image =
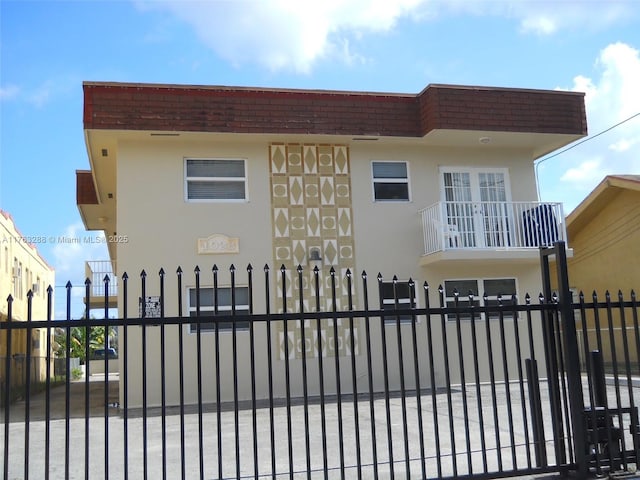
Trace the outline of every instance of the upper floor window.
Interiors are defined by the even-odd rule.
[[[186,159],[185,172],[185,193],[187,201],[204,201],[208,200],[229,201],[240,201],[246,199],[246,168],[244,159]]]
[[[459,247],[489,248],[509,246],[515,229],[510,225],[510,210],[505,204],[511,200],[509,184],[508,169],[500,168],[441,167],[441,197],[444,202],[444,210],[447,217],[442,219],[444,223],[454,226],[459,235],[457,242]]]
[[[218,287],[216,291],[217,295],[217,300],[214,294],[214,288],[199,288],[200,317],[204,317],[229,317],[235,309],[236,314],[247,314],[249,311],[249,296],[248,287],[238,287],[234,288],[233,293],[231,287]],[[191,317],[197,317],[197,292],[196,288],[189,288],[188,293],[188,310]],[[215,323],[211,322],[200,322],[200,328],[201,332],[210,332],[215,331]],[[233,321],[218,321],[219,331],[231,331],[233,327]],[[249,321],[236,321],[236,330],[247,330],[249,327]],[[190,323],[190,332],[195,333],[198,327],[198,323]],[[216,302],[217,304],[217,315],[216,312]]]
[[[504,202],[510,200],[510,190],[509,185],[508,170],[503,168],[494,168],[448,167],[441,169],[442,187],[443,200],[450,202]]]
[[[22,263],[18,261],[18,259],[14,257],[14,265],[12,275],[13,273],[14,289],[14,298],[22,299],[23,295],[23,282],[22,267]]]
[[[375,201],[410,201],[409,191],[408,166],[406,162],[374,161],[372,164],[372,170],[374,197]]]

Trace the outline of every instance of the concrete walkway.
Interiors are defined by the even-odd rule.
[[[500,397],[495,407],[499,415],[494,418],[490,386],[482,386],[482,423],[478,414],[476,399],[468,396],[468,417],[464,416],[463,396],[459,390],[451,394],[451,417],[446,393],[438,393],[435,398],[426,392],[420,400],[424,426],[421,445],[418,424],[418,403],[415,395],[406,398],[404,420],[402,398],[392,398],[389,402],[389,425],[384,397],[373,402],[345,400],[341,403],[342,425],[338,420],[338,404],[325,404],[323,423],[321,405],[313,404],[308,407],[308,431],[302,405],[275,408],[273,412],[275,440],[272,450],[270,434],[270,412],[267,407],[256,411],[258,478],[272,478],[272,463],[275,463],[276,478],[306,479],[309,466],[312,479],[324,479],[324,464],[329,469],[328,479],[342,478],[341,465],[344,465],[344,478],[391,478],[392,464],[395,479],[421,479],[423,467],[428,478],[491,472],[503,477],[507,471],[524,468],[535,460],[525,447],[527,432],[523,430],[522,413],[514,387],[511,407]],[[68,448],[66,443],[65,386],[52,389],[49,429],[49,478],[84,478],[86,453],[90,478],[123,478],[126,463],[130,479],[149,478],[181,478],[181,458],[185,459],[185,477],[210,479],[255,478],[253,415],[251,409],[238,412],[237,437],[234,411],[221,412],[219,425],[216,412],[207,412],[200,417],[192,407],[184,417],[184,458],[181,454],[181,419],[179,415],[155,416],[129,418],[126,424],[128,446],[125,456],[125,423],[116,406],[106,406],[110,416],[105,418],[104,393],[104,376],[92,376],[89,385],[90,415],[87,421],[84,416],[85,382],[73,382],[71,392]],[[46,426],[44,419],[44,394],[32,398],[28,437],[24,421],[24,402],[11,407],[9,463],[10,478],[24,478],[26,463],[31,478],[44,478]],[[109,379],[109,404],[117,399],[117,375]],[[358,438],[355,434],[356,407],[358,411]],[[553,451],[548,444],[549,463],[553,463]],[[65,470],[65,459],[68,455],[70,468]],[[409,439],[407,449],[404,442],[405,430]],[[374,447],[377,459],[377,473],[374,464]],[[389,435],[392,439],[392,451],[387,442]],[[218,462],[219,445],[223,461]],[[422,447],[424,451],[424,463],[420,460]],[[339,432],[340,425],[343,430],[341,444]],[[166,450],[163,455],[163,430]],[[439,442],[435,442],[437,425]],[[310,457],[307,465],[307,443]],[[24,451],[29,451],[27,463]],[[487,453],[482,455],[483,443]]]

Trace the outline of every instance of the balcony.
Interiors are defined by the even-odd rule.
[[[98,308],[104,308],[105,302],[105,277],[109,277],[108,288],[108,308],[117,308],[118,280],[113,268],[113,262],[106,260],[104,261],[85,261],[85,277],[91,281],[89,305],[89,309]],[[85,304],[88,302],[85,297]]]
[[[424,265],[446,260],[508,260],[537,261],[539,257],[539,247],[551,245],[557,241],[566,241],[566,224],[561,203],[521,202],[448,202],[437,203],[420,211],[424,241],[424,252],[420,263]]]

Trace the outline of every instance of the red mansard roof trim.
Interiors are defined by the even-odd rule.
[[[442,85],[430,85],[418,94],[407,94],[212,86],[194,86],[84,82],[84,129],[96,129],[239,133],[339,135],[357,136],[362,135],[402,137],[421,137],[436,129],[474,130],[587,135],[587,127],[583,93],[560,91]]]
[[[94,184],[93,174],[91,170],[76,170],[76,202],[78,205],[85,204],[90,204],[95,205],[99,204]]]

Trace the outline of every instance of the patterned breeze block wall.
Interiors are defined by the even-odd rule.
[[[348,147],[341,145],[271,144],[270,149],[270,159],[274,266],[279,267],[283,264],[286,268],[286,307],[288,312],[299,312],[299,297],[300,291],[297,267],[303,267],[302,288],[305,312],[315,310],[315,284],[308,258],[310,250],[317,247],[323,260],[320,275],[320,309],[326,311],[333,310],[331,268],[335,269],[336,310],[348,308],[348,288],[346,278],[347,268],[354,274],[355,258],[353,234],[349,155]],[[335,355],[332,321],[323,321],[321,328],[324,345],[318,350],[316,325],[306,327],[306,355],[313,358],[321,350],[324,356]],[[290,322],[288,329],[290,358],[300,358],[302,345],[299,322]],[[338,320],[339,355],[350,354],[350,338],[347,320]],[[284,358],[283,329],[280,324],[278,337],[281,358]],[[282,291],[282,276],[279,271],[274,273],[278,278],[278,292]],[[275,306],[282,312],[282,299],[278,299]],[[354,340],[358,337],[356,329]]]

